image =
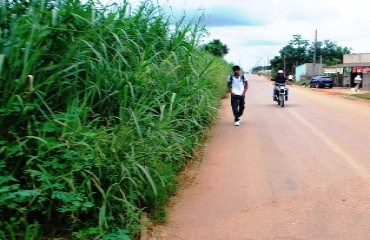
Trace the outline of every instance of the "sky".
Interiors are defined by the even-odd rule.
[[[203,39],[205,44],[214,39],[218,39],[229,47],[229,53],[224,57],[226,61],[239,65],[246,71],[256,66],[267,66],[272,58],[279,55],[279,50],[288,44],[295,34],[301,35],[303,40],[314,41],[315,37],[315,30],[317,30],[317,41],[330,40],[343,47],[350,47],[353,53],[370,53],[370,35],[367,31],[370,24],[368,16],[370,12],[370,0],[312,0],[308,1],[298,0],[154,0],[170,14],[176,16],[184,15],[195,18],[200,15],[204,14],[209,35]],[[134,7],[144,0],[127,0]],[[119,2],[112,0],[104,0],[111,2]]]

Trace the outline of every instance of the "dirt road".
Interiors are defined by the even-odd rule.
[[[168,224],[161,229],[161,239],[207,240],[222,239],[285,240],[312,239],[355,240],[370,239],[370,104],[363,101],[356,101],[310,89],[298,87],[291,88],[290,99],[282,109],[272,102],[272,84],[261,77],[249,75],[250,85],[246,100],[246,111],[243,121],[239,127],[234,126],[228,99],[224,99],[219,121],[212,132],[212,136],[206,146],[204,160],[192,186],[179,193],[179,198],[171,210]]]

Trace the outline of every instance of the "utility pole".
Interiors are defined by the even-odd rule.
[[[316,54],[317,48],[316,50],[317,46],[317,28],[315,31],[314,46],[313,61],[313,76],[317,75],[316,74],[316,56],[317,52]]]

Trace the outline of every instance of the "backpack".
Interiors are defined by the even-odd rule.
[[[230,75],[229,78],[229,82],[232,83],[233,81],[233,75]],[[245,82],[245,78],[244,74],[240,76],[242,77],[241,78],[243,82]]]

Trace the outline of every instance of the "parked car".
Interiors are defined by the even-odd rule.
[[[309,83],[309,87],[323,88],[328,87],[328,88],[332,88],[334,83],[332,78],[329,76],[315,76],[317,77],[313,77]]]

